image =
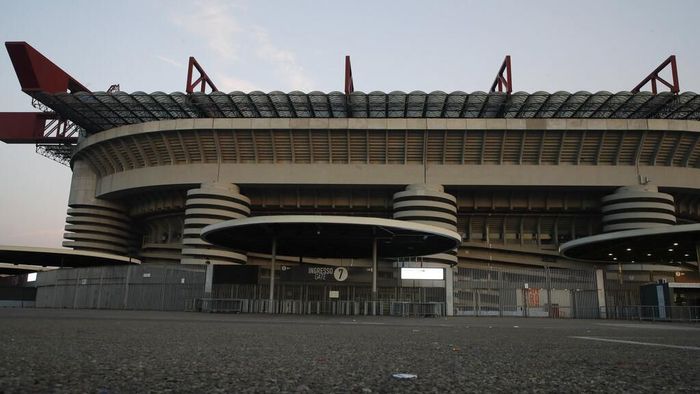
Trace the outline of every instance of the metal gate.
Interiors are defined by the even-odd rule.
[[[595,274],[594,270],[578,270],[543,268],[488,267],[460,267],[457,271],[454,284],[455,296],[455,315],[472,316],[505,316],[571,318],[599,318]]]

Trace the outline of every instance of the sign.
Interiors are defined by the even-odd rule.
[[[527,289],[527,298],[528,306],[539,306],[540,304],[540,294],[539,289],[535,288],[531,288],[533,289]]]
[[[329,291],[329,298],[331,299],[335,299],[339,298],[339,291]]]
[[[363,282],[371,283],[371,272],[367,268],[355,267],[341,267],[324,265],[306,264],[298,265],[281,265],[279,275],[281,281],[298,282],[322,282],[335,283],[342,282],[346,283],[350,282],[354,283]]]
[[[428,280],[444,280],[444,268],[401,268],[401,279]]]
[[[340,282],[345,281],[348,277],[348,270],[344,267],[336,267],[333,274],[335,280]]]

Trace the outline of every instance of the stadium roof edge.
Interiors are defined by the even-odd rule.
[[[340,92],[289,92],[254,92],[171,93],[155,92],[151,93],[97,92],[57,93],[33,92],[32,96],[62,116],[92,133],[124,125],[160,120],[192,118],[447,118],[565,118],[640,119],[671,119],[700,120],[700,94],[687,92],[676,95],[670,92],[654,94],[647,92],[587,92],[523,93],[481,92],[467,93],[459,91],[448,93],[438,91],[427,93],[419,91],[409,92],[362,92],[356,91],[347,95]]]

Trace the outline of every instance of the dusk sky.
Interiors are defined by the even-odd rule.
[[[3,41],[26,41],[93,91],[103,91],[113,84],[120,84],[122,92],[184,91],[188,56],[195,56],[221,91],[342,91],[344,55],[351,55],[356,91],[487,91],[506,53],[512,56],[514,89],[518,91],[628,91],[671,54],[677,54],[681,91],[700,91],[700,50],[697,19],[700,14],[700,1],[689,1],[381,1],[110,1],[4,1],[0,15],[0,36]],[[69,168],[36,154],[33,145],[0,145],[0,245],[61,246],[71,173]],[[0,53],[0,111],[34,111],[30,97],[22,93],[7,52]]]

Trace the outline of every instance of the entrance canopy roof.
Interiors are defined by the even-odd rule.
[[[341,216],[282,215],[278,216],[264,216],[231,220],[205,227],[202,231],[202,238],[213,244],[249,252],[271,253],[273,240],[277,243],[277,254],[292,256],[327,258],[359,258],[372,256],[373,242],[377,239],[377,256],[382,257],[397,257],[420,256],[445,252],[457,248],[461,242],[461,236],[456,232],[425,224],[381,218]]]
[[[696,249],[700,240],[700,223],[682,225],[668,226],[604,233],[567,242],[560,247],[560,252],[563,256],[571,259],[612,264],[620,263],[654,263],[697,267],[698,258]]]
[[[0,246],[0,262],[8,264],[29,266],[48,267],[81,267],[132,264],[140,264],[139,260],[123,256],[96,252],[80,251],[58,248],[48,248],[21,246]]]
[[[26,273],[35,272],[48,271],[58,269],[57,267],[44,267],[33,265],[14,264],[8,263],[0,263],[0,275],[18,275]]]

